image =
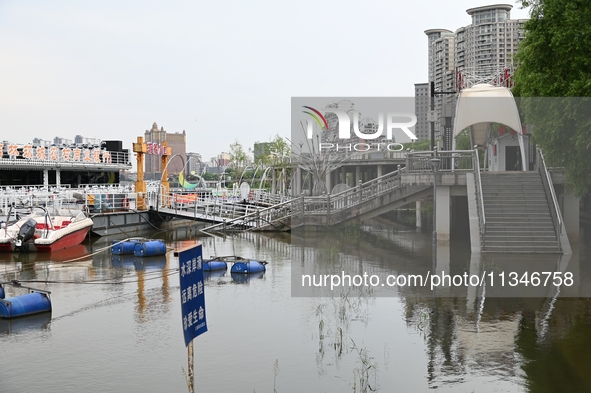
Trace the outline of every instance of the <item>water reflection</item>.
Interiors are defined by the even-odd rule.
[[[384,289],[364,286],[345,288],[331,297],[314,297],[315,293],[293,298],[290,287],[296,269],[322,274],[338,269],[357,274],[420,274],[431,269],[430,235],[399,227],[367,226],[360,229],[328,232],[265,235],[249,233],[223,238],[181,239],[179,235],[160,234],[172,248],[183,248],[203,243],[204,255],[240,255],[269,262],[265,274],[234,276],[223,270],[206,273],[206,299],[210,332],[197,340],[196,377],[202,391],[270,391],[274,381],[273,365],[277,358],[283,369],[276,377],[277,391],[425,391],[432,388],[443,391],[590,391],[591,304],[588,298],[591,269],[587,246],[591,241],[582,241],[579,253],[568,260],[559,256],[543,256],[471,255],[467,244],[453,240],[450,247],[438,249],[438,270],[458,274],[510,269],[520,272],[534,268],[560,272],[571,271],[578,277],[573,286],[543,291],[537,287],[529,298],[509,288],[504,292],[491,286],[462,288],[441,287],[435,293],[428,288],[411,287]],[[5,277],[40,281],[39,286],[52,291],[54,321],[20,329],[0,321],[0,344],[6,356],[0,357],[0,390],[13,392],[42,391],[54,392],[101,391],[185,391],[182,367],[186,367],[186,349],[183,342],[180,314],[177,261],[171,253],[162,259],[136,261],[133,257],[112,258],[108,253],[99,253],[81,262],[61,263],[40,258],[1,256],[0,273]],[[95,252],[104,246],[97,241],[87,247]],[[32,376],[27,370],[39,370]],[[142,367],[128,367],[141,362]]]
[[[203,273],[205,282],[206,281],[216,281],[226,276],[227,272],[224,270],[215,270],[213,271],[204,271]]]
[[[51,321],[51,312],[46,312],[40,314],[18,318],[12,319],[4,319],[0,318],[0,335],[5,334],[20,334],[32,330],[37,330],[48,329]]]
[[[252,280],[264,280],[265,273],[266,272],[262,271],[261,272],[257,272],[249,274],[239,273],[231,273],[231,277],[233,281],[234,282],[238,284],[246,284],[250,282]]]
[[[588,376],[580,370],[591,368],[588,337],[574,331],[588,332],[591,327],[589,299],[576,298],[589,295],[591,277],[588,273],[590,260],[584,245],[572,255],[491,254],[471,255],[467,244],[456,241],[449,246],[439,246],[435,273],[455,275],[495,275],[497,285],[467,286],[443,285],[430,292],[423,287],[409,286],[386,290],[381,288],[352,295],[367,299],[377,296],[399,296],[404,305],[406,324],[425,340],[427,381],[430,388],[455,390],[460,385],[475,391],[483,391],[482,383],[493,380],[500,389],[515,390],[524,385],[535,391],[540,391],[542,386],[552,386],[545,391],[587,391],[591,389]],[[301,275],[306,274],[321,276],[344,272],[350,275],[375,274],[384,277],[389,274],[420,274],[429,269],[428,244],[414,233],[409,235],[387,230],[370,231],[363,227],[361,232],[347,228],[343,234],[298,232],[292,236],[292,296],[334,296],[332,309],[338,310],[338,299],[349,298],[341,293],[356,288],[350,286],[330,291],[325,288],[302,288]],[[325,356],[328,347],[335,354],[334,361],[337,365],[343,354],[351,352],[351,347],[343,346],[341,337],[347,337],[347,324],[326,321],[326,303],[317,307],[319,347],[317,358],[319,374],[326,374]],[[580,343],[561,364],[563,375],[551,384],[548,380],[551,362],[544,366],[542,382],[535,381],[538,376],[531,373],[532,361],[538,355],[545,359],[549,346],[562,346],[561,342],[569,339]],[[571,273],[574,279],[565,286],[528,284],[520,277],[531,277],[531,272],[550,272],[551,276]],[[532,329],[530,353],[528,357],[516,347],[528,329]],[[499,284],[500,272],[515,272],[519,285]],[[568,385],[570,389],[563,389],[559,381],[570,373],[576,376]],[[576,311],[571,309],[573,304],[580,306]],[[384,367],[389,357],[384,355]]]

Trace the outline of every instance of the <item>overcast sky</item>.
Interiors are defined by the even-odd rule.
[[[135,1],[131,0],[71,1],[0,0],[0,101],[1,139],[20,144],[30,142],[36,137],[53,140],[54,135],[73,139],[76,134],[104,139],[123,139],[125,148],[155,122],[169,132],[187,132],[187,151],[199,152],[207,159],[229,149],[229,144],[236,140],[247,148],[257,141],[268,141],[276,134],[289,137],[291,96],[413,96],[415,83],[427,82],[427,40],[424,30],[434,28],[456,29],[472,22],[465,9],[496,3],[469,0],[441,1],[435,0],[413,1],[260,1]],[[511,13],[513,19],[528,17],[528,12],[511,2],[514,7]]]

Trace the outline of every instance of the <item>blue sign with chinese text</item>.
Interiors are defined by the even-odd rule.
[[[182,318],[185,342],[186,346],[196,337],[207,331],[207,327],[205,311],[204,286],[204,280],[202,266],[202,246],[201,245],[179,252],[179,264]]]

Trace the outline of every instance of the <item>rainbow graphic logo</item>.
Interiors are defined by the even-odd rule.
[[[322,130],[322,128],[328,129],[328,124],[326,118],[321,113],[321,112],[314,108],[307,106],[303,106],[303,108],[309,109],[301,112],[308,114],[313,118],[315,119],[315,120],[318,124],[321,130]],[[312,129],[309,125],[308,127],[307,134],[307,138],[310,139],[312,138]]]

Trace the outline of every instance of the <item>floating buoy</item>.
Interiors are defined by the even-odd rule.
[[[227,270],[227,264],[225,261],[215,260],[211,260],[209,261],[205,261],[203,264],[203,271]]]
[[[166,244],[161,240],[151,240],[149,241],[144,241],[136,243],[134,249],[134,255],[138,257],[146,257],[151,256],[166,255]]]
[[[247,274],[259,272],[263,272],[267,269],[265,266],[266,262],[261,262],[253,260],[241,262],[235,262],[232,266],[231,273],[243,273]]]
[[[113,241],[111,250],[113,255],[134,255],[134,249],[136,244],[142,240],[139,239],[131,239],[124,241]]]
[[[0,300],[0,318],[9,318],[7,319],[18,317],[51,311],[52,307],[49,295],[45,293],[34,292]]]

